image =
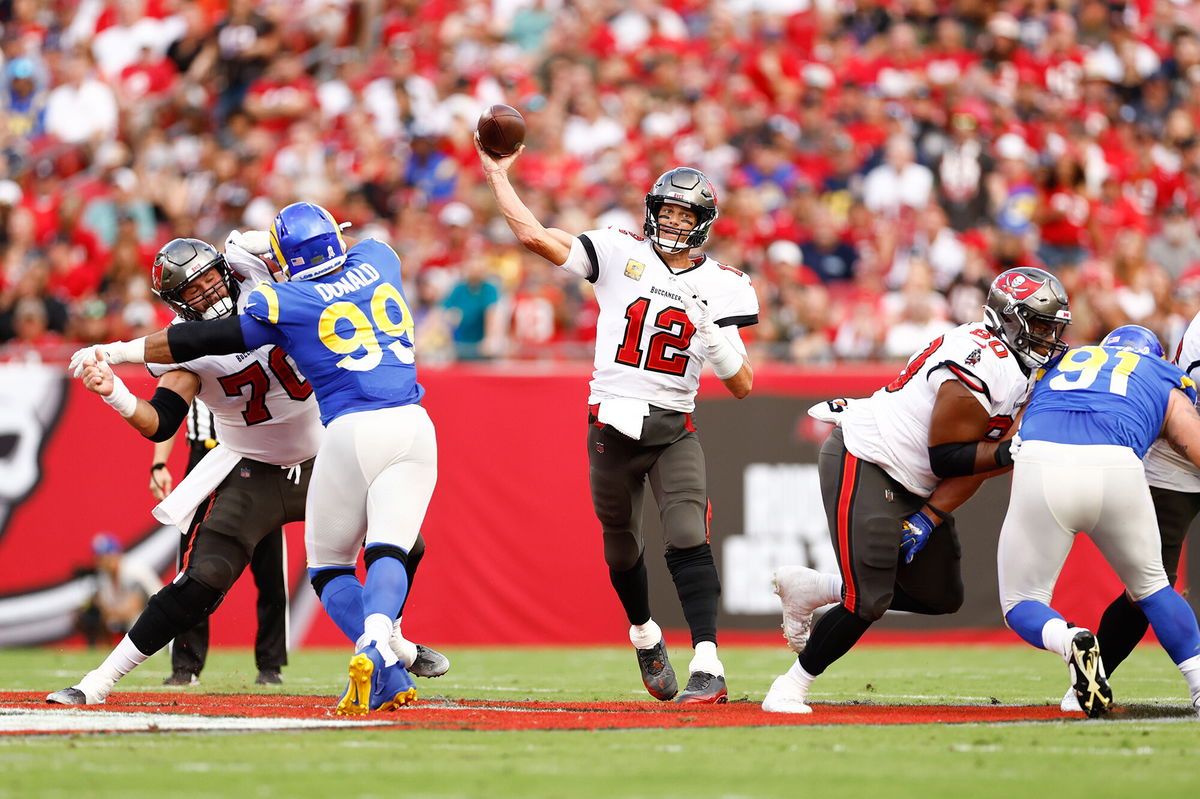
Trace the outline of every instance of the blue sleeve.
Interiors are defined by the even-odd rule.
[[[270,344],[286,346],[286,338],[279,329],[273,325],[256,318],[247,313],[243,313],[238,316],[247,349],[249,351]]]

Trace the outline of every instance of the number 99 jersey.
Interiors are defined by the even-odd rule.
[[[261,283],[250,293],[240,320],[247,347],[254,348],[271,342],[284,347],[313,386],[325,426],[343,414],[419,403],[424,391],[417,380],[414,352],[414,322],[403,292],[400,259],[388,245],[369,238],[350,248],[342,270],[310,281],[296,281],[277,284]]]
[[[1086,345],[1070,350],[1055,367],[1040,377],[1022,422],[1020,433],[1023,440],[1039,440],[1065,444],[1127,446],[1142,457],[1161,433],[1170,392],[1181,388],[1192,402],[1197,401],[1195,383],[1177,366],[1154,356],[1142,355],[1130,350]]]

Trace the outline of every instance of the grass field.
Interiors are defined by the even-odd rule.
[[[1054,796],[1195,796],[1200,723],[1180,717],[1141,720],[1130,713],[1095,721],[1069,720],[1038,723],[707,728],[694,729],[496,732],[415,730],[338,730],[238,733],[153,733],[31,736],[0,735],[0,797],[159,797],[166,796],[311,797],[521,797],[704,799],[711,797],[1012,797],[1031,790]],[[1056,705],[1066,686],[1066,668],[1053,656],[1024,647],[860,647],[814,685],[815,714],[823,703]],[[421,696],[501,700],[593,701],[651,701],[641,690],[632,656],[626,648],[583,649],[450,649],[452,672],[436,681],[418,680]],[[100,658],[100,652],[44,650],[0,650],[0,689],[49,691],[71,684]],[[1119,702],[1134,704],[1154,716],[1154,706],[1186,707],[1186,685],[1161,650],[1143,645],[1112,681]],[[731,700],[760,701],[774,676],[792,662],[783,648],[723,647],[722,652],[731,685]],[[334,696],[342,687],[345,652],[304,651],[293,655],[282,692]],[[246,651],[217,651],[212,656],[201,686],[177,691],[243,694],[281,692],[254,687],[253,657]],[[166,655],[158,655],[120,684],[121,690],[159,690],[169,668]]]

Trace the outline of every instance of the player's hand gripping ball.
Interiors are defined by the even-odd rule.
[[[514,108],[501,104],[496,104],[484,111],[477,124],[477,130],[482,147],[490,155],[496,158],[502,158],[513,154],[523,142],[526,134],[526,123],[521,114]]]

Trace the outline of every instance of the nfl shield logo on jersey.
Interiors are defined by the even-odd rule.
[[[645,266],[642,263],[632,259],[628,259],[624,272],[625,276],[635,280],[640,280],[644,271]]]
[[[251,471],[249,467],[244,466],[240,468],[239,474],[240,478],[249,478],[251,475]]]

